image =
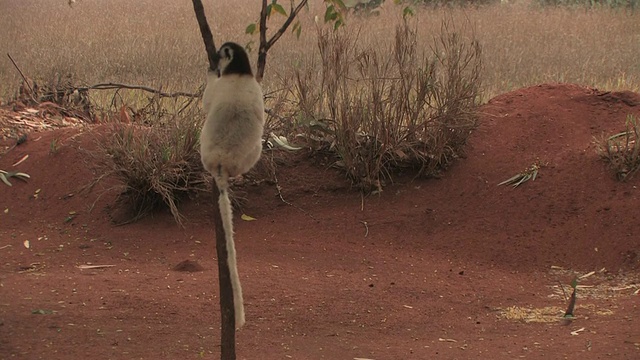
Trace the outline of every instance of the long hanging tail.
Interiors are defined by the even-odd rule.
[[[243,300],[242,290],[237,268],[236,254],[233,235],[233,230],[232,209],[229,197],[229,190],[228,181],[223,175],[220,178],[216,177],[216,183],[220,191],[219,202],[219,206],[223,224],[227,249],[228,266],[232,284],[235,315],[235,322],[236,328],[242,327],[245,322],[245,318]]]

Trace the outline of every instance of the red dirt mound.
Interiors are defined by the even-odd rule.
[[[640,237],[637,216],[640,194],[638,178],[619,183],[595,152],[592,138],[621,131],[627,114],[640,115],[640,94],[602,92],[573,85],[541,85],[498,96],[483,107],[479,128],[471,135],[467,158],[459,161],[439,179],[415,180],[402,178],[386,187],[382,194],[361,198],[335,170],[314,165],[300,155],[277,168],[284,203],[273,185],[247,186],[245,212],[257,221],[235,219],[239,268],[245,294],[247,324],[237,335],[239,359],[431,359],[596,358],[640,359],[638,292]],[[31,359],[218,359],[219,348],[217,280],[211,211],[213,203],[206,195],[184,205],[185,228],[177,227],[169,214],[159,214],[128,226],[113,227],[103,209],[114,201],[114,192],[79,192],[95,176],[85,160],[95,129],[70,128],[31,133],[28,141],[0,157],[0,170],[27,172],[32,177],[26,183],[12,178],[12,188],[0,183],[0,358]],[[541,164],[537,178],[516,188],[497,185],[535,163]],[[571,280],[580,273],[575,320],[562,324]],[[186,259],[201,265],[204,271],[180,272],[172,269]],[[20,165],[11,165],[29,155]]]

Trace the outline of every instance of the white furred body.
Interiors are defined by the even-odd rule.
[[[204,168],[212,174],[220,191],[219,204],[226,240],[229,267],[233,291],[236,327],[240,328],[245,322],[242,290],[237,269],[236,254],[233,235],[232,209],[229,198],[229,178],[244,174],[250,170],[259,160],[262,150],[262,139],[264,123],[264,106],[262,88],[252,75],[229,74],[220,77],[210,71],[203,97],[203,105],[206,115],[206,119],[200,135],[201,157]]]
[[[234,177],[246,173],[256,164],[260,157],[262,149],[262,139],[264,123],[264,106],[262,89],[252,75],[226,75],[218,78],[215,73],[209,72],[203,99],[203,105],[206,115],[206,119],[200,135],[201,157],[204,168],[209,172],[214,175],[221,169],[225,170],[228,177]]]

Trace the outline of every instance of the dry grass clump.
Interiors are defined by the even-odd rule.
[[[640,120],[632,115],[628,115],[626,121],[626,130],[622,132],[595,140],[596,149],[598,154],[606,161],[614,172],[618,180],[624,181],[632,177],[640,168]]]
[[[92,153],[93,165],[100,176],[96,181],[106,178],[114,178],[120,183],[116,209],[125,215],[121,219],[113,219],[119,223],[127,223],[135,221],[158,209],[168,208],[178,223],[182,220],[178,207],[179,201],[194,192],[207,190],[207,179],[200,162],[199,149],[199,136],[202,116],[198,116],[193,112],[182,115],[172,116],[163,127],[159,125],[148,126],[125,123],[118,121],[106,125],[108,130],[101,129],[97,138],[98,150]]]
[[[295,116],[300,124],[310,129],[310,137],[336,153],[339,159],[335,164],[343,169],[354,183],[366,191],[381,190],[385,180],[391,180],[394,173],[407,169],[418,175],[434,175],[462,153],[463,146],[476,120],[475,111],[479,97],[481,64],[479,43],[461,36],[449,22],[444,22],[435,46],[428,52],[420,51],[418,33],[406,21],[396,27],[394,43],[389,44],[379,43],[376,47],[360,45],[358,34],[353,32],[318,29],[319,64],[307,64],[296,69],[293,96],[300,112]]]
[[[58,75],[50,79],[45,83],[38,83],[30,79],[25,79],[21,82],[17,95],[11,100],[22,106],[35,106],[45,104],[51,105],[64,115],[91,121],[92,108],[88,93],[85,89],[78,90],[73,84],[73,76],[69,74],[65,76]]]

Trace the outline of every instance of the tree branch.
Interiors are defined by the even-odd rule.
[[[264,74],[266,64],[267,50],[268,52],[266,36],[267,26],[267,0],[262,0],[262,4],[261,8],[259,24],[259,47],[257,63],[256,79],[259,83],[262,79]]]
[[[225,232],[222,221],[222,216],[218,201],[220,194],[217,184],[213,180],[212,185],[212,190],[214,202],[213,216],[216,236],[216,250],[218,259],[219,297],[221,320],[221,360],[236,360],[235,343],[235,337],[236,333],[235,324],[235,312],[232,283],[228,261],[228,249],[227,249]]]
[[[302,0],[294,9],[294,1],[291,0],[291,9],[287,19],[271,38],[267,41],[266,35],[267,27],[266,23],[267,17],[267,0],[262,0],[262,7],[260,17],[259,31],[260,41],[258,56],[256,79],[260,82],[263,78],[266,65],[266,61],[268,50],[275,44],[288,28],[301,10],[307,4],[308,0]]]
[[[211,30],[208,24],[204,10],[201,0],[192,0],[196,17],[200,30],[205,45],[205,49],[208,57],[209,65],[209,69],[212,71],[216,70],[219,59]]]
[[[23,79],[23,80],[25,84],[28,88],[30,92],[29,96],[30,94],[31,99],[35,101],[34,97],[35,95],[34,91],[29,81],[8,52],[7,55],[12,63]]]
[[[302,0],[294,9],[292,0],[291,5],[291,10],[289,15],[287,19],[283,24],[279,30],[271,37],[267,44],[267,51],[273,46],[284,33],[288,28],[301,10],[307,4],[308,0]]]

